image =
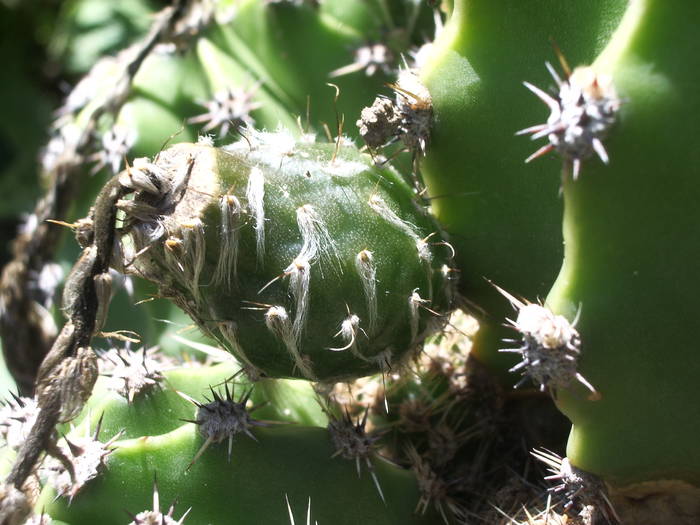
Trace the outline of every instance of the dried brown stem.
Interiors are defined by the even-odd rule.
[[[32,280],[54,256],[60,237],[47,220],[65,218],[87,172],[84,168],[89,151],[94,145],[96,127],[99,120],[106,113],[117,114],[128,96],[131,84],[141,65],[158,43],[175,37],[176,27],[188,7],[190,0],[175,0],[174,4],[160,12],[144,40],[135,46],[133,56],[124,66],[123,74],[103,103],[95,108],[85,121],[77,141],[67,145],[60,158],[44,177],[53,182],[46,194],[38,203],[32,215],[37,228],[19,234],[12,244],[13,260],[4,268],[0,282],[0,333],[5,361],[17,384],[21,395],[32,396],[34,383],[40,364],[49,351],[56,337],[56,329],[51,316],[32,289]]]

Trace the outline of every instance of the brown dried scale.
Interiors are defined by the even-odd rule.
[[[414,156],[425,154],[433,118],[432,97],[413,70],[405,69],[400,72],[396,83],[388,85],[395,91],[395,102],[382,96],[376,98],[371,107],[363,109],[357,124],[361,135],[371,149],[376,149],[391,143],[397,140],[401,140],[407,150],[412,152]]]

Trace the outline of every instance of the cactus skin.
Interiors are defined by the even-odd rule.
[[[370,461],[386,500],[384,504],[364,467],[359,478],[354,460],[335,457],[331,437],[325,428],[305,424],[325,423],[314,416],[308,417],[310,404],[320,411],[312,397],[312,386],[306,381],[272,380],[259,392],[260,382],[253,387],[252,404],[269,403],[253,411],[252,417],[265,426],[252,427],[253,437],[238,434],[233,437],[230,461],[226,441],[211,444],[192,465],[193,458],[206,441],[196,424],[181,421],[199,417],[197,410],[183,395],[199,400],[212,399],[212,391],[223,395],[224,387],[205,387],[208,380],[221,384],[235,370],[229,363],[209,368],[182,368],[170,370],[158,388],[136,396],[131,404],[108,390],[104,381],[84,410],[81,422],[66,436],[75,443],[89,431],[94,433],[96,419],[102,419],[99,440],[105,444],[123,430],[96,477],[89,480],[72,498],[56,496],[49,471],[43,471],[46,487],[36,504],[36,509],[72,525],[93,523],[124,524],[126,511],[135,514],[151,507],[152,488],[155,475],[163,512],[176,499],[175,520],[191,507],[184,523],[196,525],[210,523],[245,524],[254,523],[289,524],[285,496],[289,498],[297,523],[303,523],[309,497],[313,516],[320,523],[422,524],[435,523],[435,516],[429,511],[423,518],[412,515],[419,497],[417,483],[410,473],[374,458]],[[281,400],[269,395],[269,385],[282,390]],[[289,422],[298,416],[297,425],[272,425],[273,422]],[[288,395],[290,385],[299,392],[296,399]],[[236,384],[236,391],[247,391],[248,387]]]
[[[531,104],[531,94],[521,85],[525,79],[546,86],[544,62],[556,58],[550,41],[555,40],[572,63],[592,60],[601,49],[623,11],[624,1],[593,1],[581,2],[546,0],[533,2],[464,0],[455,2],[454,11],[420,75],[433,98],[435,120],[427,155],[420,165],[434,212],[444,226],[456,248],[460,274],[460,290],[466,298],[484,311],[480,315],[480,329],[474,340],[474,355],[511,381],[504,371],[515,364],[511,357],[497,352],[502,339],[511,336],[501,323],[512,312],[508,303],[483,277],[510,291],[532,298],[544,296],[554,280],[562,258],[561,219],[561,200],[557,199],[560,165],[551,159],[541,160],[525,166],[522,161],[534,150],[532,144],[514,137],[515,131],[539,121],[540,108]]]
[[[563,187],[565,202],[564,230],[566,251],[563,267],[546,303],[555,311],[573,319],[580,307],[578,327],[582,343],[581,371],[602,395],[601,401],[589,402],[581,391],[562,392],[557,404],[574,423],[567,450],[571,463],[617,486],[654,480],[679,480],[700,486],[700,450],[697,439],[700,429],[700,366],[695,335],[697,292],[700,287],[696,265],[699,245],[688,240],[697,238],[698,156],[684,137],[693,136],[696,121],[687,118],[700,112],[696,90],[700,79],[696,48],[689,36],[700,21],[699,6],[652,0],[633,2],[609,45],[591,66],[596,75],[609,75],[622,101],[618,122],[605,145],[611,159],[608,167],[595,160],[585,163],[578,181],[566,176]],[[700,508],[687,523],[698,523]],[[644,523],[635,517],[630,523]]]
[[[387,501],[383,504],[366,472],[358,479],[354,461],[331,457],[334,451],[326,429],[294,426],[258,429],[254,431],[257,442],[245,436],[234,441],[230,463],[224,445],[212,447],[187,471],[188,463],[203,441],[194,424],[187,424],[168,434],[115,442],[117,449],[110,455],[105,473],[93,481],[69,504],[65,498],[54,500],[51,491],[45,491],[38,504],[50,515],[73,525],[86,525],[90,523],[123,525],[125,508],[134,513],[151,507],[151,487],[156,473],[159,493],[164,506],[177,499],[176,517],[192,506],[185,523],[189,525],[224,523],[232,525],[258,523],[290,525],[284,494],[293,504],[296,523],[305,523],[307,503],[310,496],[312,517],[320,523],[389,525],[437,523],[435,515],[429,512],[422,518],[412,514],[419,494],[416,483],[410,474],[379,460],[373,463]]]
[[[145,435],[157,435],[167,433],[181,426],[182,420],[192,417],[193,406],[177,393],[184,393],[197,402],[205,402],[207,397],[211,398],[210,385],[220,385],[240,372],[240,367],[232,363],[223,363],[218,365],[187,368],[177,367],[163,370],[161,379],[153,386],[144,391],[136,392],[132,401],[114,389],[115,382],[103,371],[83,412],[73,425],[86,425],[95,429],[99,420],[103,419],[101,426],[105,436],[110,436],[122,431],[121,439],[130,439]],[[260,379],[254,385],[240,377],[236,383],[236,391],[246,391],[253,387],[251,402],[255,405],[263,405],[255,413],[255,418],[323,427],[327,425],[327,418],[316,402],[316,393],[307,381]],[[65,432],[70,429],[66,425]]]
[[[368,156],[360,155],[354,146],[297,142],[289,134],[248,132],[246,139],[222,150],[203,145],[180,146],[161,153],[155,166],[130,170],[134,181],[148,171],[161,188],[177,186],[178,177],[187,177],[187,190],[180,196],[181,187],[155,200],[148,188],[140,190],[134,201],[125,202],[135,254],[125,255],[135,272],[158,284],[161,295],[169,297],[252,371],[266,376],[332,380],[356,377],[385,369],[414,353],[426,336],[440,328],[449,309],[454,281],[448,261],[452,251],[441,240],[436,226],[413,199],[411,188],[393,171],[373,167]]]

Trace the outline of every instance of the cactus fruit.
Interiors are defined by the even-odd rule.
[[[270,133],[248,130],[244,139],[221,150],[203,144],[175,147],[160,153],[154,164],[139,159],[122,177],[124,185],[137,190],[135,198],[119,202],[128,217],[123,242],[124,268],[158,284],[161,296],[169,297],[192,316],[198,325],[242,361],[254,375],[329,380],[357,377],[395,366],[405,357],[413,355],[427,335],[440,329],[450,308],[454,283],[450,250],[436,226],[415,201],[410,189],[394,171],[376,168],[341,137],[336,144],[317,144],[308,138],[298,141],[286,132]]]
[[[434,121],[426,157],[421,163],[422,173],[434,212],[449,234],[461,269],[460,290],[475,307],[474,312],[482,322],[474,340],[474,354],[494,370],[505,370],[514,364],[511,357],[497,352],[509,331],[500,325],[510,312],[509,304],[483,277],[505,288],[531,298],[543,297],[553,282],[562,257],[561,220],[561,200],[557,198],[560,169],[557,162],[544,160],[524,166],[522,161],[531,154],[530,144],[512,139],[515,131],[538,121],[538,108],[532,105],[522,81],[544,74],[543,57],[552,56],[552,39],[575,61],[591,61],[606,41],[622,13],[625,1],[565,2],[554,0],[499,2],[476,0],[454,1],[454,10],[421,71],[421,77],[432,97]]]
[[[584,88],[601,90],[612,84],[621,100],[617,121],[604,145],[611,161],[607,166],[595,159],[585,162],[577,179],[565,175],[563,185],[565,203],[564,232],[566,243],[564,264],[546,303],[553,311],[572,319],[580,309],[577,326],[581,339],[580,370],[602,396],[598,402],[590,402],[577,391],[561,392],[557,404],[574,424],[567,451],[571,464],[598,475],[617,488],[631,484],[648,484],[629,497],[634,500],[643,494],[670,497],[664,488],[680,482],[700,485],[700,450],[696,444],[700,425],[697,404],[700,397],[699,366],[692,329],[695,316],[695,298],[699,283],[693,262],[698,253],[695,244],[686,242],[698,233],[693,204],[699,167],[693,148],[679,138],[688,115],[700,112],[694,90],[699,80],[696,53],[687,35],[700,20],[700,8],[654,0],[632,2],[611,42],[587,70],[576,70],[567,81],[587,80]],[[688,505],[674,523],[698,523],[700,508]],[[633,523],[647,523],[650,518],[629,516]],[[653,519],[669,519],[657,513]]]

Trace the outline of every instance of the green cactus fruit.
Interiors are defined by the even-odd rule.
[[[454,2],[454,10],[445,28],[436,41],[421,76],[432,97],[434,121],[426,156],[420,165],[434,212],[449,234],[456,249],[460,270],[460,288],[464,296],[477,307],[474,312],[480,316],[481,327],[474,340],[474,355],[494,369],[504,371],[513,364],[510,357],[497,352],[508,333],[500,324],[510,310],[508,304],[484,278],[529,297],[544,296],[554,280],[562,258],[561,219],[561,200],[557,199],[560,166],[550,159],[523,165],[532,150],[532,145],[514,138],[515,131],[537,121],[539,108],[529,103],[530,94],[522,85],[522,80],[545,78],[544,62],[553,55],[553,40],[572,61],[590,61],[602,48],[622,13],[626,0],[581,2],[552,0],[495,2],[488,0],[463,0]]]
[[[191,316],[201,328],[228,349],[255,375],[325,380],[352,378],[391,368],[418,349],[426,336],[443,326],[453,293],[454,273],[450,267],[451,249],[441,237],[437,226],[415,200],[410,188],[394,171],[373,166],[370,159],[341,137],[336,144],[318,144],[308,137],[298,141],[286,132],[271,133],[248,130],[243,140],[220,150],[205,144],[177,146],[160,153],[154,164],[141,159],[120,176],[125,185],[136,190],[135,198],[119,202],[127,217],[122,245],[124,268],[158,284],[161,296],[170,298]]]
[[[35,506],[54,518],[76,525],[92,523],[124,524],[127,511],[132,517],[132,523],[241,524],[259,523],[288,524],[292,515],[297,523],[304,523],[309,498],[312,516],[319,523],[418,524],[436,523],[432,511],[420,517],[413,513],[419,498],[417,482],[411,473],[380,460],[373,451],[373,438],[364,434],[364,429],[348,421],[331,421],[328,427],[276,424],[289,421],[289,400],[275,408],[285,418],[268,420],[263,417],[264,406],[253,401],[259,384],[236,395],[228,383],[200,391],[204,378],[217,379],[229,374],[219,366],[219,371],[185,368],[171,371],[162,390],[136,395],[125,418],[124,402],[104,391],[96,392],[85,411],[104,410],[97,423],[86,415],[81,423],[57,443],[64,454],[63,463],[50,459],[39,472],[45,488]],[[162,391],[181,388],[171,402],[188,408],[184,417],[179,409],[164,409]],[[152,417],[151,428],[133,426],[135,418]],[[164,514],[162,520],[147,521],[147,513]],[[67,460],[73,465],[73,478],[65,466]],[[165,511],[173,500],[178,502],[175,510]],[[311,390],[309,382],[295,382]],[[155,478],[157,495],[152,491]]]
[[[663,511],[682,510],[672,519],[655,511],[644,517],[633,514],[621,517],[631,523],[697,523],[700,518],[698,488],[692,496],[683,494],[671,480],[700,486],[700,451],[697,438],[700,431],[700,366],[695,343],[696,299],[700,283],[694,262],[700,252],[693,240],[697,234],[698,156],[685,137],[692,136],[695,122],[687,116],[700,113],[696,90],[700,80],[698,54],[690,35],[700,20],[700,6],[655,0],[631,2],[613,38],[591,67],[580,67],[558,79],[559,95],[539,94],[553,109],[542,135],[547,135],[550,147],[564,154],[565,256],[561,272],[546,301],[562,324],[568,318],[568,332],[576,338],[578,372],[598,393],[599,400],[593,402],[580,380],[569,378],[572,387],[558,390],[558,405],[574,424],[568,446],[568,459],[574,466],[597,475],[615,487],[646,482],[629,501],[667,499]],[[669,503],[674,494],[688,505]]]

